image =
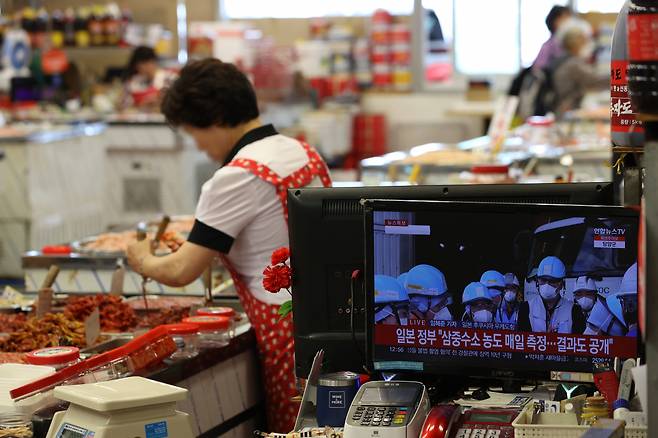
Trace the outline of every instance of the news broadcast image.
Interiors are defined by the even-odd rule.
[[[422,211],[410,212],[374,211],[374,231],[374,312],[373,350],[375,366],[426,370],[434,364],[468,365],[484,358],[488,366],[506,369],[591,371],[593,363],[617,357],[635,357],[637,353],[637,220],[630,217],[570,217],[523,213],[515,214],[495,212],[482,214]]]

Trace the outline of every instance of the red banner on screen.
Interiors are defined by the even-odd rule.
[[[433,328],[415,328],[393,325],[376,325],[374,336],[375,345],[386,346],[409,346],[435,348],[444,348],[460,350],[509,352],[524,353],[536,353],[604,358],[617,357],[635,357],[637,353],[637,339],[633,337],[618,337],[547,333],[532,333],[449,327]]]

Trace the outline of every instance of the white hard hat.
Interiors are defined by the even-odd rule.
[[[598,289],[597,288],[594,280],[586,276],[581,276],[577,278],[574,290],[574,293],[580,291],[592,291],[596,293]]]
[[[549,277],[557,279],[564,279],[566,276],[566,268],[563,262],[559,258],[552,256],[548,256],[543,259],[539,265],[537,273],[537,277]]]
[[[485,300],[492,301],[492,298],[487,287],[483,284],[479,282],[472,282],[468,285],[467,285],[463,292],[462,301],[463,304],[467,304],[477,300],[483,299]]]
[[[408,272],[404,286],[409,294],[425,295],[430,296],[437,296],[445,294],[447,291],[447,285],[444,274],[440,270],[433,266],[422,264],[414,267]]]
[[[630,266],[623,276],[618,293],[618,295],[626,295],[637,294],[637,280],[638,274],[637,267],[637,263]]]
[[[396,278],[385,275],[375,275],[375,287],[374,300],[376,304],[390,303],[395,302],[408,301],[408,296],[404,287],[400,284]]]
[[[507,273],[504,277],[505,282],[504,280],[506,286],[519,286],[520,284],[518,279],[515,274],[511,273]]]

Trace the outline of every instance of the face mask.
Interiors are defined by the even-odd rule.
[[[594,304],[594,300],[590,297],[581,297],[576,300],[579,306],[585,311],[589,311],[593,308]]]
[[[485,323],[492,322],[493,316],[490,310],[479,310],[473,313],[473,320],[474,322],[478,322]]]
[[[400,325],[408,325],[408,319],[406,315],[405,316],[401,316],[399,317]]]
[[[510,291],[511,292],[506,292],[504,297],[505,301],[509,302],[513,302],[517,300],[516,299],[517,295],[516,292]]]
[[[429,307],[429,299],[425,297],[424,297],[415,296],[410,298],[410,302],[411,306],[421,313],[426,313]]]
[[[439,320],[450,321],[452,320],[452,316],[450,312],[447,307],[443,307],[440,311],[434,314],[433,319],[434,320]]]
[[[549,284],[544,284],[539,286],[539,292],[542,298],[546,300],[551,300],[557,297],[558,296],[558,292],[556,288],[555,288]]]

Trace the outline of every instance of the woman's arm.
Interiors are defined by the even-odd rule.
[[[131,245],[128,249],[128,262],[132,269],[145,276],[171,287],[182,287],[196,280],[210,264],[216,256],[218,252],[190,242],[186,242],[174,253],[164,256],[155,256],[150,253],[151,241],[143,241]]]

